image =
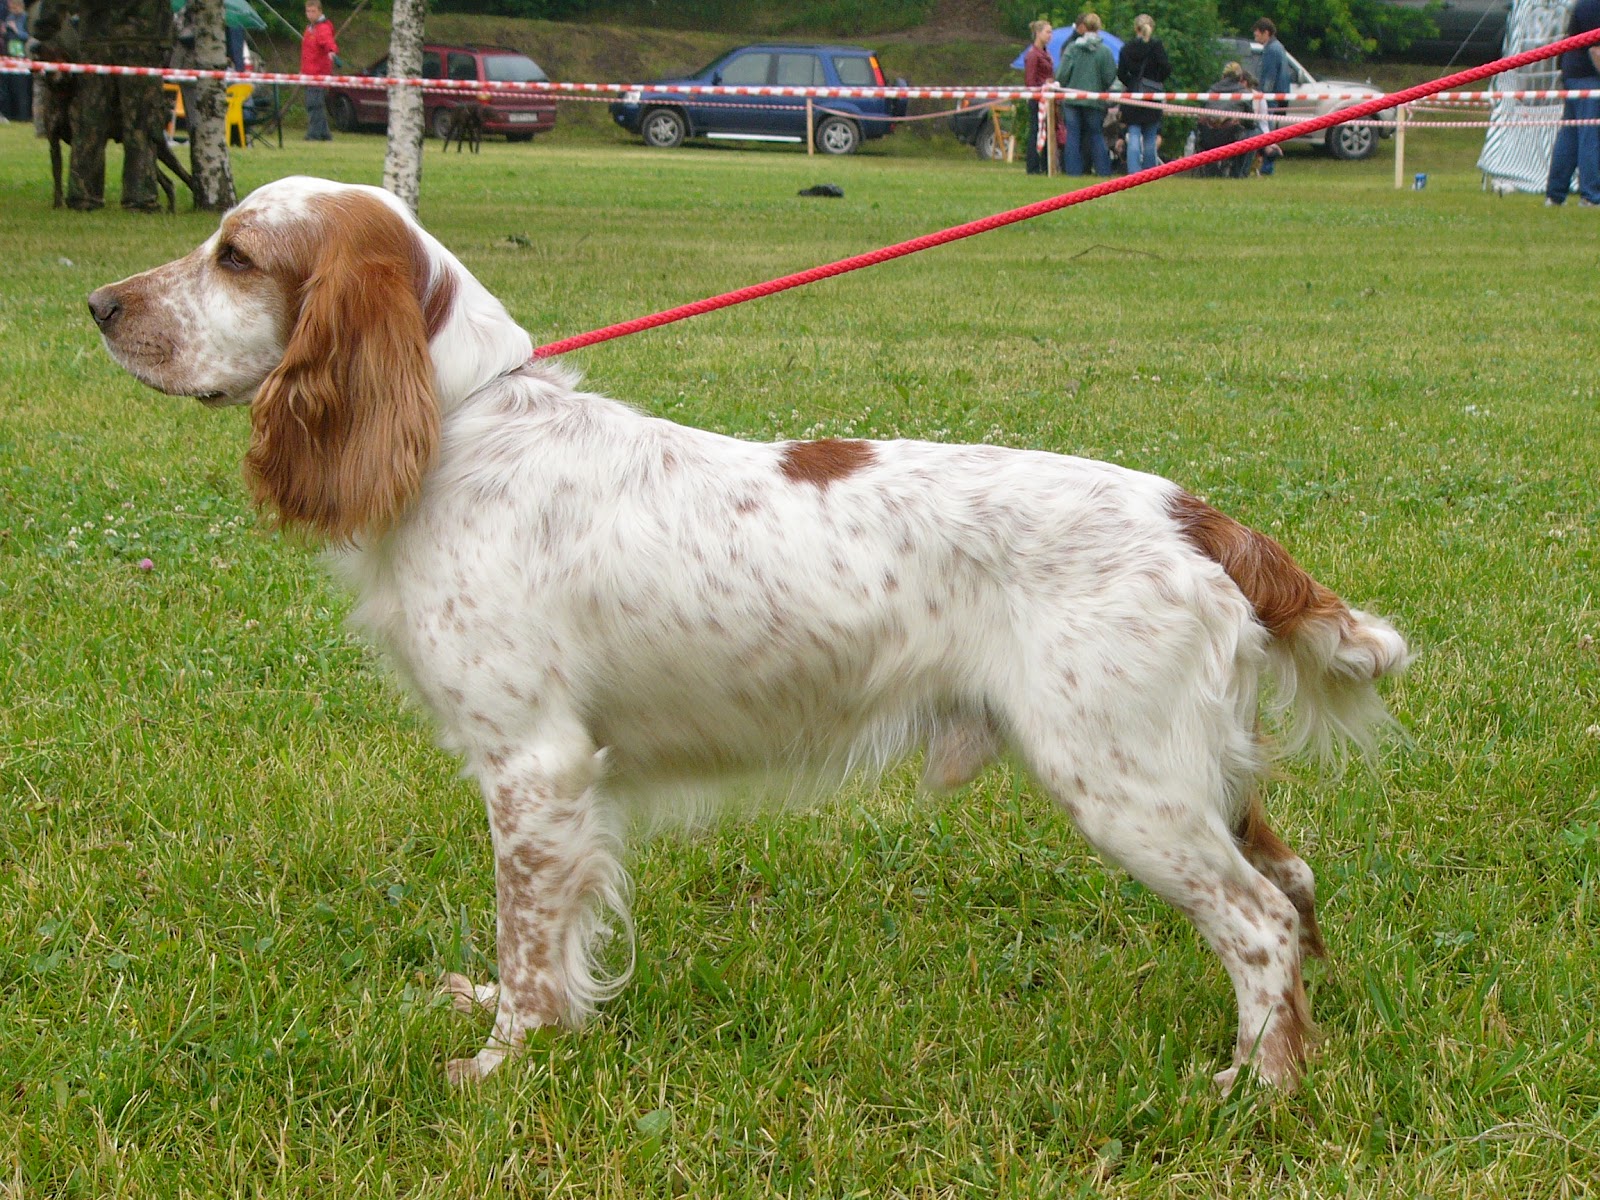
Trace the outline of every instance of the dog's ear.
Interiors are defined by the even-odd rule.
[[[299,288],[299,305],[282,361],[264,381],[252,405],[252,439],[245,463],[255,497],[274,510],[282,524],[342,543],[389,527],[416,495],[438,448],[439,420],[425,318],[418,292],[422,247],[403,219],[376,198],[356,197],[328,205],[312,265]]]

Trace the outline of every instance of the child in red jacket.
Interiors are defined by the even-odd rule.
[[[335,57],[338,52],[333,24],[324,15],[320,0],[306,0],[305,13],[308,24],[303,35],[301,57],[301,74],[328,75],[334,73]],[[308,118],[307,140],[332,141],[327,119],[324,88],[308,86],[304,90],[304,100]]]

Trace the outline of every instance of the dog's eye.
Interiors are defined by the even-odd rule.
[[[232,271],[241,271],[249,269],[254,265],[249,258],[245,255],[233,243],[227,243],[219,251],[217,259],[219,265],[225,269]]]

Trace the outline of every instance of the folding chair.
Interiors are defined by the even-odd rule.
[[[244,111],[244,104],[254,91],[253,84],[236,83],[228,86],[226,91],[227,97],[226,122],[227,140],[229,145],[244,148],[247,144]]]

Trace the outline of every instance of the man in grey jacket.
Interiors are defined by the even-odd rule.
[[[1259,90],[1264,93],[1289,93],[1292,87],[1293,77],[1286,51],[1276,35],[1275,22],[1263,16],[1253,25],[1252,38],[1263,46],[1260,68]],[[1261,175],[1268,176],[1274,173],[1277,158],[1281,156],[1281,151],[1276,145],[1263,152],[1259,171]],[[1282,115],[1287,112],[1288,100],[1271,100],[1266,103],[1269,114]],[[1277,129],[1282,122],[1266,122],[1264,129]]]

